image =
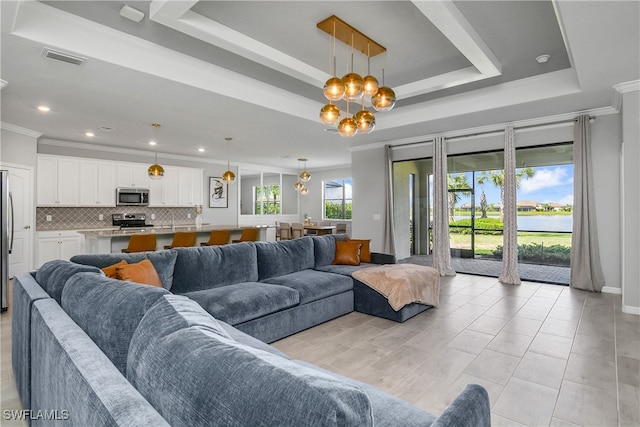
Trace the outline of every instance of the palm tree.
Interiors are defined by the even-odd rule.
[[[503,211],[504,203],[504,170],[495,170],[491,171],[483,171],[477,179],[478,184],[482,185],[489,181],[496,187],[500,188],[500,221],[504,221],[504,215]],[[516,187],[519,188],[520,184],[523,179],[528,179],[534,176],[535,172],[534,168],[528,167],[526,168],[516,169]]]
[[[460,200],[460,194],[465,195],[471,194],[470,185],[465,174],[463,173],[459,173],[453,177],[451,174],[448,174],[448,190],[468,190],[466,191],[457,191],[455,192],[449,191],[449,217],[450,222],[454,222],[455,207]]]

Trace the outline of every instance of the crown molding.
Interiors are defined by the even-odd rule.
[[[135,149],[90,144],[77,142],[48,139],[42,139],[38,141],[38,145],[44,145],[67,148],[100,152],[106,152],[127,155],[154,156],[155,152]],[[225,165],[228,163],[223,160],[217,160],[209,158],[204,158],[174,154],[164,153],[158,152],[158,156],[165,159],[183,160],[195,162],[215,164]]]
[[[42,136],[42,133],[32,130],[28,129],[18,126],[3,122],[0,122],[0,128],[6,130],[16,133],[35,138],[38,138]]]
[[[507,125],[511,125],[515,128],[522,127],[554,127],[558,126],[560,122],[572,120],[581,115],[587,115],[595,117],[619,113],[619,111],[613,107],[608,106],[598,108],[535,118],[516,121],[499,123],[477,127],[417,136],[396,140],[390,140],[367,144],[349,147],[349,152],[355,152],[383,148],[387,145],[394,147],[406,146],[407,145],[430,144],[436,136],[441,136],[447,139],[468,140],[489,134],[493,132],[502,132]],[[533,129],[516,129],[516,132],[528,132]]]
[[[633,80],[635,81],[631,81],[618,84],[613,86],[614,90],[615,90],[619,93],[625,93],[629,92],[638,91],[640,90],[640,80]]]

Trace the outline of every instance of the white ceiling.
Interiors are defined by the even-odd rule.
[[[615,105],[612,85],[640,79],[640,3],[636,1],[387,1],[320,1],[155,1],[1,2],[1,78],[9,83],[1,92],[1,122],[41,132],[43,138],[152,151],[147,142],[153,135],[151,123],[162,123],[157,149],[162,153],[226,160],[226,137],[232,137],[231,161],[295,169],[298,157],[307,157],[310,169],[351,163],[349,148],[419,138],[423,135]],[[374,133],[347,140],[327,131],[317,116],[325,101],[320,90],[329,70],[329,37],[315,25],[334,13],[387,48],[385,59],[386,84],[395,89],[399,100],[393,111],[378,114]],[[82,65],[76,66],[43,57],[44,46],[87,58]],[[145,13],[143,21],[137,24],[118,15],[125,3]],[[346,71],[346,50],[338,45],[338,75]],[[115,130],[88,138],[84,133],[104,126]],[[381,59],[374,57],[371,72],[380,77]],[[534,57],[550,53],[550,62],[538,65]],[[45,115],[34,107],[47,103],[53,110]],[[364,63],[356,57],[356,72]]]

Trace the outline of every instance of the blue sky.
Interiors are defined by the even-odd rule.
[[[541,167],[534,167],[535,175],[531,178],[522,180],[520,187],[517,191],[517,200],[525,200],[548,203],[573,204],[573,164],[561,165]],[[500,202],[500,192],[498,188],[489,183],[482,186],[476,184],[476,204],[479,204],[481,192],[484,189],[489,204]],[[468,174],[469,180],[471,174]]]

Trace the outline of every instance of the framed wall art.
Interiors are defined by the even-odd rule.
[[[209,177],[209,208],[228,208],[228,184],[220,177]]]

